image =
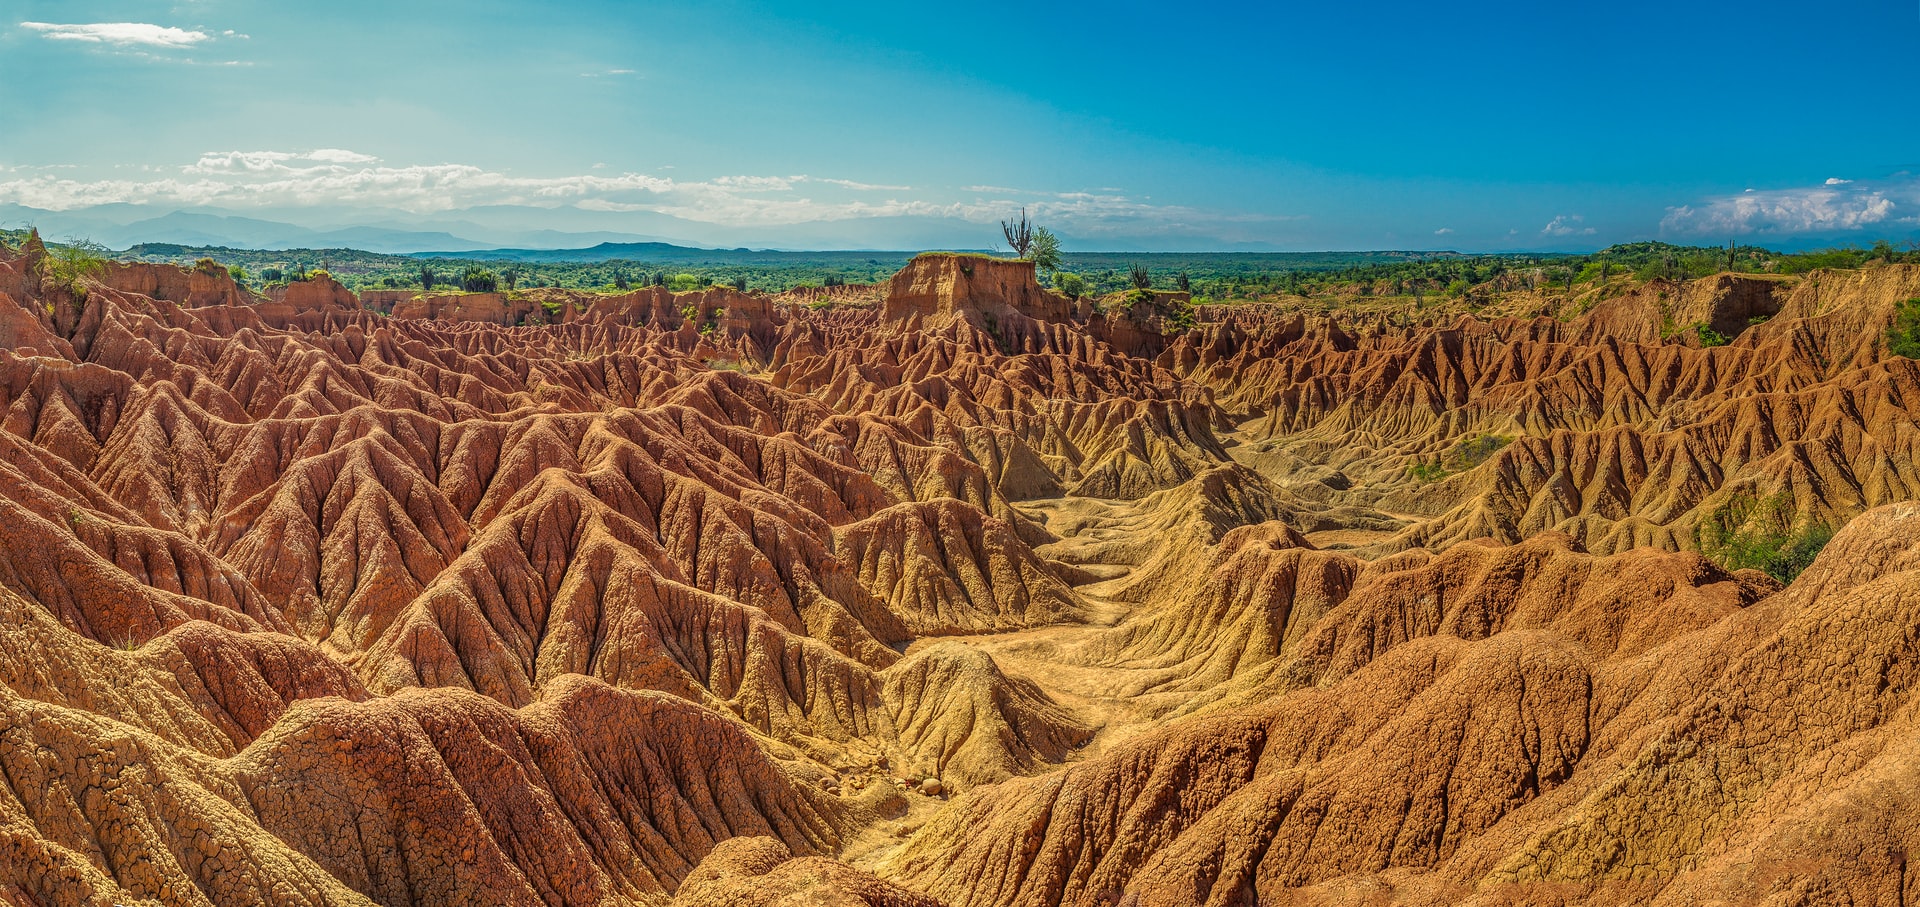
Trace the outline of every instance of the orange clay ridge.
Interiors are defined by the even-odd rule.
[[[1920,579],[1920,365],[1887,353],[1886,329],[1920,284],[1916,266],[1625,286],[1573,317],[1201,306],[1169,293],[1074,301],[1041,288],[1030,264],[923,255],[884,286],[772,299],[726,291],[359,298],[323,277],[261,299],[215,272],[116,264],[95,279],[55,282],[37,239],[0,261],[0,901],[12,905],[1229,905],[1916,904],[1920,893]],[[1702,527],[1743,500],[1781,501],[1790,521],[1837,528],[1824,553],[1789,585],[1700,556]],[[1732,342],[1708,349],[1674,324],[1715,324]]]

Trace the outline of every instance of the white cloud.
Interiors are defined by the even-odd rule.
[[[1661,223],[1662,232],[1683,235],[1805,234],[1856,231],[1889,221],[1899,221],[1894,212],[1920,207],[1920,181],[1908,173],[1884,180],[1862,182],[1832,178],[1817,186],[1768,190],[1749,190],[1740,194],[1708,199],[1697,204],[1669,207]]]
[[[1434,235],[1439,236],[1449,235],[1455,232],[1452,228],[1444,227],[1434,231]]]
[[[206,32],[142,23],[59,24],[38,22],[21,22],[20,27],[41,33],[48,40],[64,40],[107,45],[124,48],[143,47],[166,49],[188,48],[212,39]]]
[[[309,152],[305,155],[306,159],[322,162],[347,164],[370,163],[377,162],[379,158],[343,149],[325,148]]]
[[[22,172],[0,182],[0,201],[60,212],[109,203],[183,207],[211,206],[237,210],[321,206],[390,207],[426,215],[486,205],[574,208],[606,212],[657,212],[699,222],[734,227],[773,226],[882,217],[953,218],[990,225],[1025,206],[1032,217],[1078,236],[1200,233],[1254,237],[1247,225],[1269,224],[1294,218],[1225,213],[1175,205],[1159,205],[1113,192],[1005,192],[1003,197],[978,197],[968,200],[894,196],[876,199],[872,193],[907,193],[910,187],[801,175],[731,175],[696,181],[634,172],[615,174],[598,168],[576,175],[533,177],[460,164],[391,166],[368,154],[334,148],[302,151],[208,151],[192,163],[141,178],[89,180],[43,172]]]
[[[377,162],[379,158],[344,149],[326,148],[301,153],[272,151],[236,151],[204,153],[195,163],[182,168],[184,172],[192,174],[275,173],[311,173],[324,170],[342,170],[347,164],[365,164]],[[299,167],[291,166],[295,162],[308,162],[309,166]]]
[[[870,184],[849,180],[825,178],[813,178],[812,181],[857,191],[911,191],[912,186],[896,185]]]
[[[753,176],[742,175],[718,177],[712,181],[713,185],[729,189],[751,191],[792,191],[795,183],[805,181],[805,176],[780,177],[776,176]]]
[[[1543,236],[1562,237],[1577,235],[1595,235],[1595,228],[1583,226],[1583,215],[1558,215],[1540,231]]]

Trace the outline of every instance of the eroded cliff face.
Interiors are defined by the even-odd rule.
[[[1898,301],[1920,294],[1920,268],[1647,285],[1572,320],[1343,321],[1210,306],[1188,330],[1168,318],[1186,299],[1071,301],[1038,285],[1030,264],[926,255],[898,274],[878,306],[823,309],[726,290],[359,299],[327,281],[258,301],[212,275],[141,264],[72,289],[52,284],[35,246],[0,256],[0,670],[0,891],[22,904],[593,904],[1900,903],[1920,896],[1900,856],[1916,845],[1913,678],[1920,675],[1919,370],[1879,341]],[[1698,525],[1735,500],[1784,495],[1794,520],[1847,526],[1792,586],[1695,555]],[[1707,348],[1672,324],[1726,325],[1729,345]]]

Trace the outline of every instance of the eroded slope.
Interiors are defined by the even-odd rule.
[[[918,258],[867,306],[813,307],[729,292],[362,301],[324,281],[260,300],[215,273],[130,264],[70,287],[50,279],[38,243],[0,257],[0,609],[1,890],[26,903],[903,904],[1509,902],[1897,902],[1914,817],[1911,709],[1916,569],[1920,370],[1879,341],[1896,302],[1920,293],[1916,268],[1645,286],[1573,320],[1330,320],[1220,307],[1180,329],[1184,297],[1071,300],[1039,287],[1030,266],[960,255]],[[1791,502],[1775,519],[1851,525],[1791,587],[1693,555],[1703,522],[1756,497]],[[1662,335],[1676,313],[1739,335],[1722,348]]]

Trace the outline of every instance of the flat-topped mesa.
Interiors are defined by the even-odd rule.
[[[1171,341],[1193,325],[1194,312],[1190,293],[1185,291],[1133,290],[1106,295],[1097,305],[1092,332],[1110,346],[1131,356],[1156,359],[1167,349]]]
[[[295,281],[268,291],[271,302],[289,306],[295,313],[339,309],[353,311],[362,309],[361,302],[355,294],[326,274],[321,273],[304,280]]]
[[[112,289],[176,303],[188,307],[223,305],[245,305],[254,301],[250,293],[236,285],[225,267],[195,267],[189,268],[142,262],[109,262],[101,277],[101,282]]]
[[[1034,263],[986,256],[945,253],[925,253],[917,256],[890,280],[882,308],[883,321],[931,327],[961,319],[992,334],[1011,314],[1045,322],[1083,321],[1086,315],[1074,301],[1039,285]]]
[[[749,294],[727,286],[716,285],[697,290],[674,292],[662,286],[644,287],[621,295],[597,297],[579,300],[579,309],[563,308],[555,316],[564,321],[609,322],[632,325],[648,325],[665,330],[683,330],[698,333],[725,327],[745,331],[774,323],[776,307],[764,296]]]
[[[529,316],[540,309],[536,302],[497,292],[481,292],[469,293],[454,291],[443,293],[421,293],[391,302],[391,316],[397,319],[433,319],[456,322],[480,322],[510,326],[525,323]]]

